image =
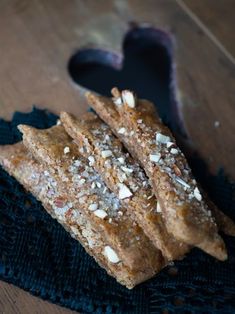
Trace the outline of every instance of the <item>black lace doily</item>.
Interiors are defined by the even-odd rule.
[[[197,249],[193,249],[191,253],[182,261],[178,262],[162,271],[158,276],[138,286],[130,291],[118,284],[101,269],[85,252],[79,243],[70,237],[68,233],[44,211],[40,203],[36,201],[34,197],[25,191],[21,185],[0,168],[0,278],[16,285],[42,298],[84,313],[137,313],[141,314],[150,313],[235,313],[235,238],[224,237],[228,249],[229,259],[225,262],[219,262]],[[223,211],[235,220],[235,202],[233,198],[234,185],[226,181],[222,171],[215,177],[208,175],[205,166],[195,157],[191,162],[195,173],[212,198]],[[19,141],[21,137],[16,127],[20,123],[29,124],[39,128],[46,128],[56,123],[57,116],[44,111],[35,109],[29,114],[16,113],[10,123],[0,119],[0,144],[11,144]]]

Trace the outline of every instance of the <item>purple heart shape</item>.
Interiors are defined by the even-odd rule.
[[[130,89],[135,91],[140,98],[145,98],[153,101],[156,105],[159,113],[165,123],[169,125],[174,132],[185,135],[185,130],[183,126],[181,114],[175,98],[175,87],[173,57],[173,40],[170,34],[158,29],[148,26],[138,26],[134,25],[126,34],[123,41],[123,55],[118,53],[96,48],[87,48],[81,49],[74,54],[69,61],[68,68],[70,75],[74,81],[80,85],[104,95],[110,96],[110,91],[113,86],[117,86],[121,89]]]

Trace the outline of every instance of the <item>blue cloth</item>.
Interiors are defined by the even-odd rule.
[[[229,255],[228,261],[222,263],[195,248],[183,261],[177,262],[163,270],[160,274],[130,291],[120,285],[95,263],[78,242],[71,238],[65,230],[43,210],[42,206],[31,194],[27,193],[19,183],[0,168],[0,279],[12,283],[44,299],[84,313],[137,313],[141,314],[150,313],[235,313],[235,239],[224,236]],[[199,180],[220,208],[234,219],[235,215],[235,203],[233,196],[235,186],[227,181],[222,171],[216,176],[208,175],[205,165],[196,157],[191,157],[190,162]],[[40,128],[46,128],[55,124],[57,117],[49,112],[35,109],[29,114],[15,113],[11,123],[0,119],[0,144],[11,144],[19,141],[21,137],[16,127],[20,123],[28,124]]]

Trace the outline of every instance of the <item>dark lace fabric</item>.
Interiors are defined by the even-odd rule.
[[[45,212],[41,205],[31,194],[27,193],[19,183],[0,168],[0,278],[16,285],[30,292],[35,295],[72,309],[78,310],[82,313],[165,313],[235,313],[235,239],[224,236],[229,255],[228,261],[222,263],[194,248],[191,253],[184,259],[165,269],[154,278],[138,286],[130,291],[120,285],[112,278],[107,275],[84,250],[80,244],[69,236],[62,227]],[[208,175],[205,166],[196,157],[190,161],[197,176],[219,207],[235,220],[235,203],[233,199],[234,185],[227,182],[222,171],[215,177]],[[56,123],[57,117],[49,112],[35,109],[29,114],[16,113],[10,123],[0,119],[0,144],[11,144],[19,141],[21,137],[16,127],[20,122],[40,128],[46,128]]]

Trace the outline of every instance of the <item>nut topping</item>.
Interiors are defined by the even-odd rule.
[[[111,263],[118,263],[120,260],[116,252],[109,246],[105,246],[104,250],[104,254],[108,259]]]
[[[104,210],[100,209],[96,210],[95,209],[94,213],[96,216],[102,219],[104,219],[107,215],[107,214]]]
[[[132,196],[132,193],[129,189],[125,184],[120,183],[118,184],[119,186],[119,199],[124,199],[129,197]]]
[[[67,146],[65,147],[64,148],[64,154],[68,154],[70,152],[70,148]]]
[[[156,142],[163,144],[167,144],[171,140],[169,136],[164,135],[160,133],[157,133],[156,136]]]
[[[198,188],[196,187],[194,190],[194,197],[199,201],[203,200],[202,199],[202,196]]]
[[[161,154],[159,153],[155,153],[157,154],[151,154],[150,157],[150,161],[157,163],[158,163],[161,157]]]
[[[122,96],[123,102],[127,104],[130,108],[134,108],[135,106],[135,98],[132,92],[128,90],[124,90],[123,92],[122,90]]]
[[[110,150],[105,150],[101,152],[101,154],[103,158],[107,158],[111,156],[112,156],[112,151]]]

